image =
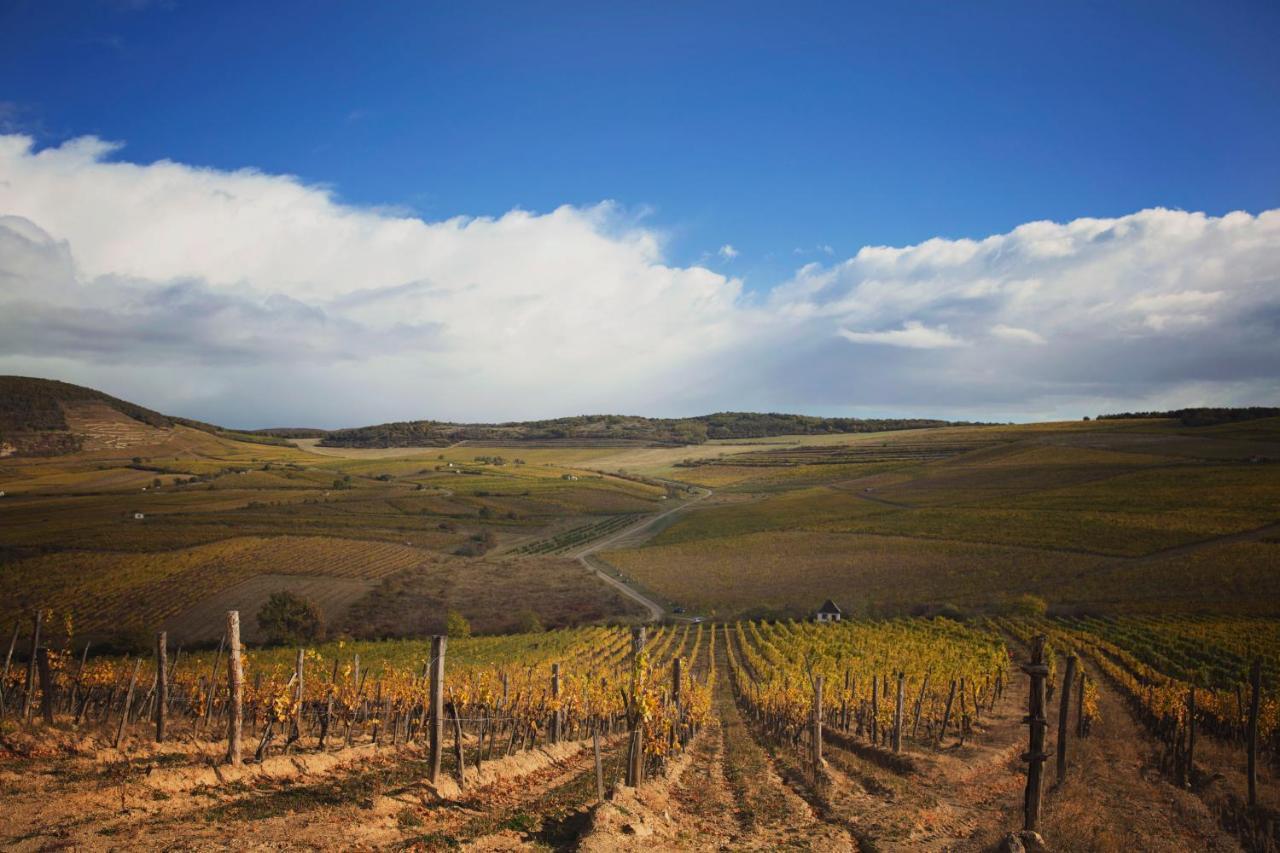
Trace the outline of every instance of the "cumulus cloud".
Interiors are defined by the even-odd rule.
[[[0,370],[78,380],[161,408],[242,426],[285,423],[347,425],[396,418],[525,418],[595,410],[679,414],[730,407],[876,414],[890,412],[997,417],[1087,413],[1118,406],[1264,401],[1280,394],[1280,211],[1221,216],[1157,209],[1116,218],[1030,223],[980,240],[935,238],[906,247],[868,246],[846,260],[804,265],[782,284],[747,295],[741,281],[698,265],[671,264],[659,230],[616,203],[430,222],[398,212],[345,205],[330,191],[283,175],[207,169],[173,162],[129,163],[118,146],[89,136],[39,151],[27,136],[0,136]],[[730,261],[738,251],[726,243],[717,254]]]
[[[1043,336],[1033,330],[1001,324],[997,324],[991,328],[992,335],[1002,340],[1039,345],[1043,345],[1048,342]]]
[[[855,343],[887,345],[915,349],[933,349],[962,346],[966,343],[949,333],[945,325],[937,328],[930,328],[917,321],[906,321],[901,329],[863,332],[841,328],[838,333],[846,339]]]

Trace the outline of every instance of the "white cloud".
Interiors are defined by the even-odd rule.
[[[907,321],[901,329],[871,332],[859,332],[841,328],[838,333],[845,339],[855,343],[887,345],[915,349],[933,349],[963,346],[965,342],[950,334],[945,325],[937,328],[930,328],[917,321]]]
[[[997,324],[990,329],[993,336],[1007,341],[1019,343],[1028,343],[1038,345],[1043,345],[1048,342],[1043,336],[1032,330],[1001,324]]]
[[[430,222],[396,211],[343,205],[328,189],[252,170],[222,171],[169,162],[137,164],[120,160],[120,147],[89,137],[37,151],[28,137],[0,134],[0,370],[81,381],[161,408],[244,426],[272,423],[351,424],[406,417],[519,418],[608,410],[668,414],[745,407],[873,414],[885,411],[993,417],[1099,411],[1107,401],[1262,402],[1280,395],[1280,211],[1221,216],[1153,208],[1119,218],[1030,223],[981,239],[930,239],[908,247],[867,246],[846,260],[807,264],[773,289],[748,297],[739,280],[698,265],[671,265],[659,230],[615,203]],[[738,251],[726,243],[718,255],[729,261]]]

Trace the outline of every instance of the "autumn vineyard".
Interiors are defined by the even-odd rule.
[[[1008,847],[1042,830],[1042,803],[1053,804],[1082,747],[1105,722],[1099,690],[1117,693],[1162,748],[1162,770],[1172,785],[1193,790],[1232,761],[1246,777],[1247,801],[1222,804],[1239,841],[1250,849],[1271,849],[1273,826],[1257,821],[1259,770],[1269,777],[1280,750],[1280,699],[1274,691],[1278,665],[1273,622],[1247,619],[1061,619],[1006,617],[963,623],[947,619],[849,620],[839,623],[745,621],[634,627],[590,627],[535,634],[365,643],[340,641],[307,648],[246,648],[240,641],[239,613],[227,613],[227,631],[215,649],[173,649],[162,632],[151,655],[101,656],[75,639],[73,615],[42,611],[13,628],[0,681],[0,715],[23,730],[74,733],[113,755],[123,801],[128,782],[203,767],[221,781],[248,767],[270,767],[281,757],[334,756],[372,763],[378,754],[420,756],[386,776],[402,785],[425,784],[439,798],[397,818],[406,842],[430,848],[469,834],[428,831],[442,804],[494,787],[522,754],[568,767],[565,800],[545,805],[551,811],[579,809],[591,819],[566,829],[553,847],[607,838],[606,806],[622,792],[695,771],[711,740],[724,741],[733,723],[768,756],[783,784],[845,840],[865,848],[946,841],[943,829],[873,836],[844,800],[850,788],[895,802],[901,785],[930,779],[934,759],[988,761],[974,746],[1016,729],[1019,799],[1004,804]],[[1051,763],[1058,785],[1044,774]]]

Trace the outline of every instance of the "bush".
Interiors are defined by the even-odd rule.
[[[516,614],[516,620],[515,624],[517,633],[539,633],[544,632],[545,628],[540,618],[536,612],[530,609],[525,609]]]
[[[1044,617],[1048,610],[1048,604],[1043,598],[1030,594],[1022,594],[1012,599],[1008,604],[1006,610],[1009,615],[1024,617]]]
[[[459,612],[455,610],[451,610],[447,612],[446,623],[446,634],[452,638],[465,638],[471,636],[471,628],[467,619]]]
[[[257,615],[258,626],[267,636],[269,642],[277,644],[296,644],[322,639],[324,631],[323,616],[318,606],[312,601],[284,589],[272,594]]]

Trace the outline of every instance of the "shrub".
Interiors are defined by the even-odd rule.
[[[1012,599],[1007,606],[1007,610],[1010,615],[1026,617],[1044,617],[1048,610],[1048,604],[1043,598],[1030,594],[1022,594]]]
[[[468,620],[459,612],[455,610],[451,610],[447,612],[446,623],[446,634],[452,638],[465,638],[471,636],[471,628]]]
[[[324,632],[323,615],[314,602],[286,590],[282,590],[272,594],[257,615],[258,626],[267,636],[269,642],[277,644],[294,644],[321,639]]]
[[[516,614],[516,632],[521,633],[538,633],[543,632],[545,628],[540,618],[536,612],[530,609],[524,609]]]

